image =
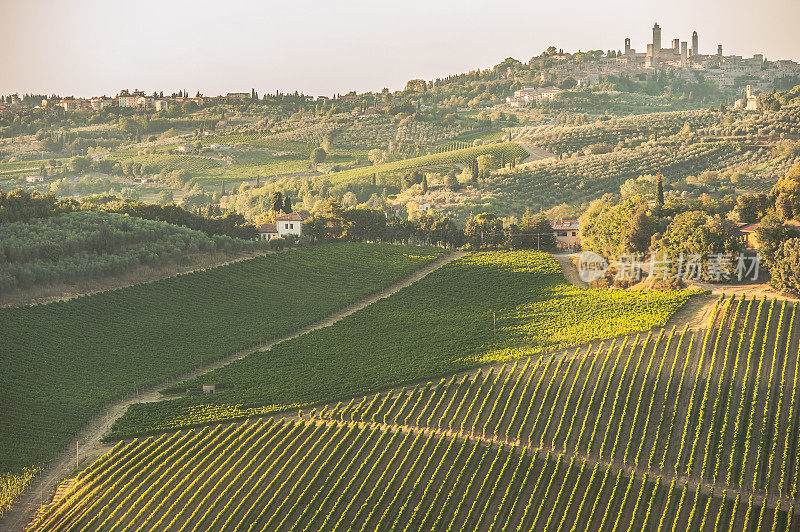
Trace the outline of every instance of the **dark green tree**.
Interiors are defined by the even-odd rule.
[[[656,205],[659,209],[663,208],[664,204],[663,176],[660,172],[657,174],[656,189]]]
[[[282,193],[277,191],[272,194],[270,205],[271,205],[271,209],[274,213],[278,213],[282,211],[284,203]]]

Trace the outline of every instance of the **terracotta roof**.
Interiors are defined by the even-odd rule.
[[[303,221],[308,217],[296,211],[289,214],[286,214],[276,217],[276,221]]]
[[[577,230],[581,227],[578,220],[555,220],[550,222],[554,230]]]
[[[276,224],[272,223],[266,223],[264,224],[258,228],[258,232],[261,233],[277,233],[277,228]]]
[[[758,228],[759,224],[758,222],[754,223],[740,223],[738,226],[739,231],[743,232],[744,233],[749,233],[753,232]]]

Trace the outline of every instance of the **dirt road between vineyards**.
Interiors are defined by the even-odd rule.
[[[432,272],[465,255],[464,251],[454,251],[424,266],[405,279],[344,308],[322,320],[290,334],[277,338],[266,344],[243,351],[209,365],[197,369],[173,381],[143,391],[135,396],[119,400],[112,404],[106,412],[99,413],[76,438],[77,448],[73,446],[66,450],[39,475],[36,480],[20,497],[0,520],[0,532],[23,530],[43,504],[48,502],[59,483],[83,464],[88,464],[112,447],[102,443],[101,439],[107,432],[109,427],[127,411],[128,407],[134,404],[160,401],[164,399],[161,390],[180,382],[200,376],[222,367],[256,352],[269,350],[273,346],[316,330],[330,326],[350,315],[396,293],[425,277]]]
[[[532,162],[548,159],[555,158],[555,155],[540,148],[532,145],[525,141],[519,141],[515,140],[515,142],[527,152],[527,157],[519,164],[526,164]]]
[[[567,281],[579,288],[585,289],[588,288],[588,284],[582,280],[581,280],[576,266],[573,260],[574,254],[553,254],[552,256],[556,259],[560,266]]]

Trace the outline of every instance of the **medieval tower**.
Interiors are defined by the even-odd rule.
[[[653,28],[653,42],[652,40],[653,48],[653,55],[656,56],[661,49],[661,29],[657,22]]]

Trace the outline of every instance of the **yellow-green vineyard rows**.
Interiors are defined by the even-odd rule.
[[[660,331],[537,359],[525,359],[400,390],[393,390],[300,414],[300,418],[255,420],[120,442],[109,454],[81,473],[70,492],[43,512],[35,527],[44,530],[74,529],[337,530],[798,530],[800,517],[794,514],[798,502],[798,340],[797,305],[783,302],[733,299],[720,301],[714,324],[707,332]]]

